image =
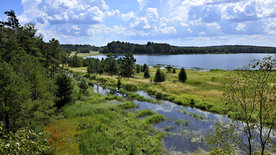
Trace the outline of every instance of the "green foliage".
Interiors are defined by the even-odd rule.
[[[106,68],[106,72],[110,74],[111,76],[118,73],[118,65],[116,60],[116,56],[111,55],[107,55],[107,58],[105,60],[106,66],[105,64]]]
[[[234,154],[236,142],[234,142],[238,139],[238,135],[235,131],[235,127],[233,124],[229,124],[229,126],[223,123],[222,124],[218,123],[216,123],[215,133],[210,133],[212,134],[208,137],[207,138],[207,142],[210,146],[211,144],[210,150],[212,154]]]
[[[172,72],[172,68],[174,68],[170,65],[169,65],[164,68],[166,68],[168,73],[171,73]]]
[[[148,117],[143,120],[145,122],[143,123],[150,124],[155,124],[165,120],[165,117],[163,115],[159,114],[156,114],[152,115]]]
[[[4,130],[4,125],[1,121],[0,124],[0,136],[1,134],[0,143],[0,153],[3,154],[45,154],[49,152],[50,148],[48,142],[45,138],[45,137],[44,133],[36,133],[33,131],[27,128],[22,128],[17,130],[16,133],[11,132],[7,132]]]
[[[198,54],[219,53],[275,53],[276,49],[273,47],[249,46],[237,45],[212,46],[208,47],[182,47],[172,46],[168,44],[164,43],[157,43],[149,42],[145,45],[141,45],[132,43],[116,41],[111,41],[113,42],[108,43],[106,47],[100,52],[105,53],[122,54],[130,52],[134,54]]]
[[[184,83],[187,79],[187,76],[185,71],[183,67],[182,67],[178,75],[179,82],[180,81]]]
[[[154,114],[156,114],[149,109],[145,109],[147,110],[140,110],[135,112],[135,115],[138,119],[140,117],[149,116]]]
[[[142,68],[142,72],[143,72],[147,69],[145,68],[150,68],[146,65],[148,64],[144,64]]]
[[[5,121],[5,127],[7,131],[16,131],[20,128],[24,127],[28,127],[35,131],[43,130],[43,126],[48,123],[54,112],[55,108],[53,108],[55,99],[54,93],[56,88],[52,79],[60,67],[60,63],[64,63],[67,55],[60,49],[58,40],[53,39],[46,43],[41,37],[36,35],[36,30],[32,24],[21,26],[17,20],[14,11],[6,12],[8,16],[8,22],[0,22],[4,24],[4,26],[0,28],[0,62],[0,73],[1,78],[0,83],[1,87],[0,94],[0,121]]]
[[[128,84],[124,85],[124,88],[129,91],[138,91],[138,87],[135,85],[131,84]]]
[[[118,104],[118,107],[125,109],[135,108],[134,107],[136,106],[134,102],[128,101],[129,102],[125,102]]]
[[[276,124],[275,120],[276,116],[275,93],[276,92],[275,87],[276,80],[275,77],[275,72],[276,62],[275,58],[269,57],[256,61],[250,66],[258,70],[247,70],[249,69],[234,71],[233,72],[232,76],[229,77],[227,86],[226,97],[226,105],[227,109],[231,109],[231,116],[234,121],[238,121],[243,120],[243,126],[234,126],[234,130],[239,131],[247,138],[241,138],[236,141],[237,146],[241,149],[245,151],[246,153],[251,154],[256,151],[257,146],[254,142],[257,138],[257,142],[261,145],[261,154],[265,154],[265,151],[273,144],[273,140],[271,139],[272,133],[272,129],[275,128]]]
[[[176,73],[176,69],[174,67],[172,73]]]
[[[74,67],[82,67],[83,65],[83,59],[82,58],[77,56],[77,54],[74,55],[74,56],[68,59],[68,62],[69,66]]]
[[[121,81],[122,80],[118,79],[117,84],[117,88],[120,89],[122,84],[121,85]]]
[[[82,95],[87,95],[87,91],[88,87],[86,80],[83,78],[79,84],[80,92]]]
[[[56,79],[56,84],[58,87],[56,93],[56,95],[58,98],[56,105],[59,109],[60,108],[69,103],[72,101],[72,93],[73,89],[72,80],[71,78],[64,74],[57,74]]]
[[[155,75],[154,80],[154,82],[162,82],[166,80],[165,77],[165,73],[164,73],[158,68]]]
[[[118,60],[120,65],[120,71],[119,75],[126,77],[129,77],[134,76],[134,71],[136,59],[133,56],[133,54],[129,53],[127,54],[122,58],[121,58]]]
[[[62,120],[58,123],[54,123],[53,131],[55,134],[55,139],[64,139],[64,137],[70,138],[74,142],[78,142],[79,154],[130,154],[162,154],[163,150],[162,138],[163,134],[159,131],[154,130],[150,125],[142,120],[140,121],[135,114],[128,112],[128,108],[132,108],[136,105],[132,102],[126,102],[115,104],[106,103],[104,96],[94,93],[91,97],[92,100],[88,100],[88,102],[82,102],[78,104],[67,105],[64,109],[66,120]],[[61,155],[61,152],[67,152],[71,148],[62,146],[70,146],[73,144],[67,140],[65,140],[60,143],[56,143],[56,153]],[[65,135],[62,126],[70,126],[70,129],[75,129],[78,131],[72,131]],[[63,134],[60,137],[57,133]],[[155,122],[152,120],[148,122]]]
[[[141,70],[141,66],[138,64],[135,65],[136,73],[139,74]]]
[[[144,71],[144,78],[150,78],[149,69],[147,66]]]

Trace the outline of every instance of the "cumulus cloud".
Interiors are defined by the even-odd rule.
[[[124,7],[124,0],[109,1],[101,0],[49,0],[45,1],[39,0],[22,0],[22,4],[25,12],[19,16],[20,20],[26,23],[31,22],[36,24],[39,32],[48,37],[59,37],[65,42],[78,41],[78,42],[91,40],[97,42],[102,41],[101,46],[112,40],[146,40],[151,39],[160,41],[165,40],[170,41],[174,40],[177,42],[180,40],[185,41],[185,38],[201,38],[205,42],[211,39],[215,39],[220,40],[222,44],[227,43],[228,39],[233,39],[233,36],[254,36],[251,41],[269,36],[276,39],[276,0],[178,0],[139,0],[129,3]]]

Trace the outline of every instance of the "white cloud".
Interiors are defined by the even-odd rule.
[[[166,0],[168,1],[158,0],[153,1],[147,0],[139,0],[132,2],[128,2],[125,8],[122,0],[115,1],[95,0],[49,0],[45,1],[39,0],[22,0],[22,4],[25,12],[19,16],[20,21],[25,23],[30,22],[35,23],[39,33],[42,33],[48,40],[50,37],[61,38],[64,42],[77,41],[87,41],[89,40],[106,44],[106,41],[129,39],[138,40],[149,39],[156,40],[180,40],[184,38],[198,38],[202,40],[200,43],[210,41],[210,39],[216,39],[224,42],[228,39],[233,39],[234,37],[225,37],[226,35],[237,36],[245,35],[259,36],[254,39],[264,38],[263,34],[276,38],[276,0],[181,0]],[[252,38],[250,41],[254,42]]]
[[[160,29],[161,33],[165,34],[169,34],[176,33],[176,31],[175,27],[171,26],[167,27],[161,27]]]
[[[131,19],[135,18],[134,13],[135,12],[128,12],[130,13],[122,14],[121,13],[121,18],[125,21],[127,22],[128,21]]]
[[[147,18],[143,17],[139,18],[136,18],[135,21],[130,23],[130,27],[133,28],[141,30],[145,29],[146,30],[150,29],[151,27],[151,25],[149,23]]]
[[[159,16],[157,8],[147,8],[146,10],[146,14],[147,18],[148,18],[152,20],[158,20],[159,18]]]
[[[241,31],[245,31],[247,27],[248,26],[244,23],[238,23],[236,29],[236,30]]]

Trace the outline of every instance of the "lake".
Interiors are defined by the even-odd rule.
[[[276,54],[246,54],[242,53],[244,54],[202,54],[182,55],[184,54],[178,55],[134,55],[134,56],[136,60],[136,64],[146,64],[150,66],[163,65],[171,65],[177,68],[179,68],[183,67],[187,69],[202,69],[200,70],[218,69],[231,70],[246,67],[250,64],[251,60],[256,59],[261,59],[268,56],[275,56]],[[104,55],[98,55],[96,56],[88,56],[90,57],[99,58],[99,59],[107,57]]]

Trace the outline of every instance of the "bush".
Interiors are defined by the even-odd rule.
[[[158,99],[162,99],[162,93],[158,92],[156,95],[157,100]]]
[[[10,132],[10,133],[3,131],[4,125],[1,121],[0,123],[0,135],[3,135],[0,139],[0,150],[1,154],[46,154],[49,152],[50,148],[49,144],[45,137],[44,133],[35,133],[34,131],[30,130],[27,128],[22,128],[20,129],[15,133]]]
[[[126,90],[131,91],[137,91],[138,89],[139,88],[135,85],[130,84],[126,84],[124,87]]]

